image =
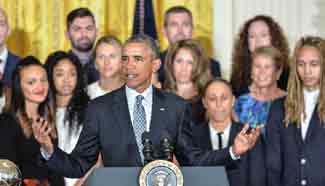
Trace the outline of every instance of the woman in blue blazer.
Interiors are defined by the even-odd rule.
[[[287,97],[275,101],[270,110],[267,126],[267,158],[268,180],[269,186],[295,186],[300,185],[321,186],[325,185],[325,163],[324,159],[325,151],[325,86],[325,53],[324,40],[318,37],[309,36],[300,39],[297,44],[294,53],[291,71],[289,78]]]

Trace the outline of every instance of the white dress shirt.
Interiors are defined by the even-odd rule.
[[[99,81],[97,81],[93,83],[89,85],[88,84],[87,90],[88,94],[90,98],[90,99],[94,99],[105,94],[110,92],[111,91],[106,91],[102,89],[99,85]]]
[[[133,115],[134,107],[136,100],[136,96],[141,95],[145,98],[142,100],[142,104],[144,107],[146,115],[146,131],[149,131],[150,129],[151,116],[152,112],[153,94],[153,89],[151,84],[145,91],[140,94],[137,91],[126,86],[126,94],[129,112],[132,124],[133,122]]]
[[[5,105],[5,99],[4,92],[2,96],[0,96],[0,113],[2,113],[3,108]]]
[[[6,64],[7,62],[8,54],[8,50],[5,46],[4,48],[0,55],[0,59],[2,62],[0,64],[0,74],[2,74],[3,76],[5,69]]]
[[[303,113],[301,116],[301,129],[302,139],[305,140],[305,139],[310,122],[312,116],[318,99],[319,93],[319,89],[310,91],[309,91],[305,89],[303,90],[304,96],[304,101],[306,118],[304,120]]]
[[[79,125],[72,128],[70,126],[67,122],[64,122],[64,118],[66,110],[66,108],[57,108],[56,117],[56,124],[58,135],[58,147],[65,152],[70,154],[72,152],[76,145],[79,138],[79,136],[82,130],[82,125]],[[65,184],[65,186],[72,186],[76,183],[78,179],[70,178],[64,178]]]
[[[212,147],[213,150],[219,150],[219,141],[218,134],[219,132],[209,124],[210,136]],[[228,147],[227,146],[229,142],[230,130],[232,124],[229,124],[225,129],[224,131],[219,131],[221,132],[223,132],[222,137],[222,148]]]

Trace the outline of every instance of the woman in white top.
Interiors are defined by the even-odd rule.
[[[71,153],[77,142],[84,123],[85,109],[89,101],[89,98],[86,92],[82,71],[82,67],[77,58],[62,51],[57,51],[48,56],[45,66],[48,74],[48,78],[50,86],[49,96],[53,103],[54,110],[56,114],[56,119],[55,121],[58,134],[58,145],[64,152]],[[78,185],[78,179],[73,179],[65,178],[65,183],[67,186]]]
[[[271,107],[267,125],[267,152],[268,186],[285,186],[308,185],[316,186],[325,185],[325,165],[324,161],[325,149],[325,70],[325,50],[324,39],[317,37],[309,36],[300,39],[296,46],[291,64],[292,65],[288,83],[287,96],[274,102]]]
[[[114,90],[119,88],[124,85],[125,81],[122,71],[121,54],[122,56],[122,45],[120,41],[116,37],[112,36],[103,36],[97,41],[95,48],[95,66],[99,73],[99,80],[93,83],[88,86],[88,94],[91,99],[101,96]]]

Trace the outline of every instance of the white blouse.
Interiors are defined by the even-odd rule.
[[[314,111],[315,107],[316,106],[319,94],[319,89],[311,91],[305,90],[305,89],[303,90],[304,96],[304,101],[306,117],[305,120],[302,113],[301,118],[301,122],[302,120],[301,127],[302,139],[305,140],[305,139],[309,125],[310,121]]]
[[[5,105],[5,96],[1,96],[0,99],[0,113],[2,113],[2,111]]]
[[[56,114],[56,124],[58,135],[58,147],[65,152],[70,154],[72,152],[76,145],[80,134],[82,130],[82,125],[78,126],[74,126],[73,128],[70,128],[68,122],[64,122],[64,118],[66,110],[66,108],[58,108]],[[76,182],[79,179],[65,178],[64,178],[66,186],[73,186]]]
[[[89,85],[88,84],[87,90],[88,94],[90,98],[90,99],[94,99],[107,93],[109,93],[109,91],[106,91],[102,89],[99,85],[99,81],[97,81],[93,83]]]

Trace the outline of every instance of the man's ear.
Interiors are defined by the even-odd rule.
[[[152,61],[153,65],[153,73],[155,73],[160,69],[161,65],[161,61],[159,57],[158,57]]]

